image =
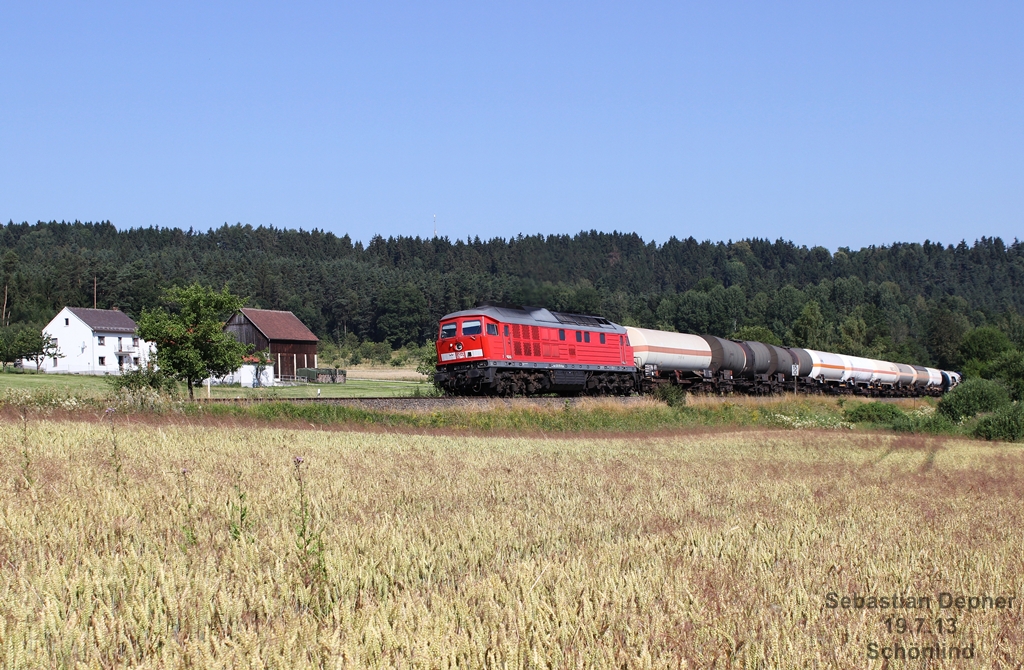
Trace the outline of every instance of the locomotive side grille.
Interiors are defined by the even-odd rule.
[[[535,340],[539,340],[540,338],[540,334],[539,327],[537,326],[531,326],[531,331],[532,339]]]
[[[519,356],[523,355],[522,354],[522,346],[520,341],[516,340],[514,343],[514,355]]]
[[[518,324],[513,324],[513,335],[516,339],[521,337],[521,326]]]
[[[541,357],[541,347],[539,342],[534,342],[533,345],[533,355],[537,357]]]
[[[572,358],[576,356],[576,350],[575,346],[570,346],[569,349],[569,354]]]

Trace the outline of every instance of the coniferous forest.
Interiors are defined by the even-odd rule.
[[[375,237],[366,245],[332,233],[234,225],[204,232],[151,228],[119,230],[110,223],[10,223],[0,229],[0,267],[7,293],[7,323],[42,326],[63,306],[93,306],[94,277],[98,307],[117,307],[135,318],[145,308],[157,305],[163,288],[197,281],[247,297],[250,306],[294,311],[320,338],[334,343],[360,341],[386,342],[395,347],[431,340],[441,315],[489,301],[600,315],[622,324],[754,339],[955,369],[966,364],[972,347],[986,349],[977,355],[988,357],[1010,347],[1024,350],[1024,242],[985,238],[953,245],[914,242],[831,252],[780,240],[751,239],[726,243],[672,238],[659,245],[627,232],[464,240]]]

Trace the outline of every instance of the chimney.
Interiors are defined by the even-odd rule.
[[[112,311],[119,311],[119,309],[116,305],[111,307]]]

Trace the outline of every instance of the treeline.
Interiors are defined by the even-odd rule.
[[[461,240],[375,237],[367,246],[332,233],[234,225],[204,232],[154,228],[119,230],[109,223],[10,223],[0,229],[0,271],[8,296],[10,322],[45,324],[63,305],[92,306],[95,277],[97,306],[119,308],[133,316],[158,303],[162,288],[198,281],[248,297],[250,306],[294,311],[320,338],[348,347],[355,341],[387,342],[394,347],[423,343],[434,335],[439,316],[486,301],[542,306],[562,311],[598,314],[624,324],[727,336],[741,334],[790,344],[956,369],[966,363],[965,338],[978,327],[1002,332],[1015,350],[1024,346],[1024,243],[984,237],[971,244],[906,243],[837,252],[757,239],[726,243],[673,238],[659,245],[629,233],[582,232],[576,235]]]

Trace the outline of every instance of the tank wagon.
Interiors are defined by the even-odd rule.
[[[769,395],[791,390],[816,394],[854,394],[884,397],[940,395],[961,381],[958,373],[834,353],[716,337],[621,326],[601,317],[553,312],[546,309],[485,305],[472,309],[449,314],[441,319],[437,342],[436,385],[448,393],[462,395],[511,395],[562,394],[623,395],[652,392],[658,385],[673,385],[698,393],[739,393]]]

